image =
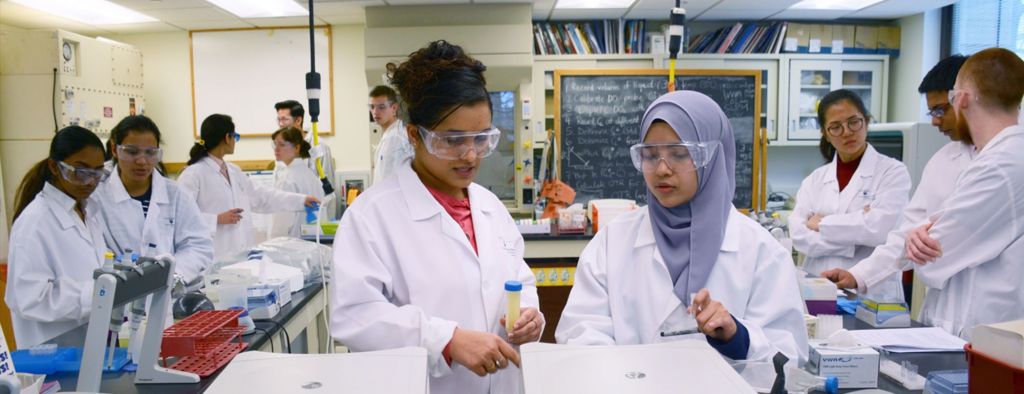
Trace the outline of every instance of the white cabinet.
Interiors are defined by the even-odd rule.
[[[786,112],[788,116],[788,130],[785,141],[795,143],[801,141],[813,142],[820,140],[820,129],[817,119],[818,104],[827,93],[839,89],[848,89],[859,95],[872,116],[872,122],[885,122],[886,95],[884,87],[886,83],[887,59],[846,60],[830,60],[792,59],[789,63],[789,75],[788,108]]]

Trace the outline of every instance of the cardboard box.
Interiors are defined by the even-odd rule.
[[[855,36],[854,53],[863,54],[874,54],[877,50],[877,41],[878,37],[877,32],[877,27],[873,26],[862,26],[858,25],[855,29]]]
[[[1024,319],[1015,321],[975,326],[971,332],[972,346],[974,351],[983,353],[992,358],[1003,362],[1015,368],[1024,369]]]
[[[834,25],[832,37],[831,53],[850,53],[850,50],[854,48],[855,38],[855,33],[856,25]]]
[[[893,56],[898,56],[900,51],[900,42],[901,38],[900,27],[896,26],[882,26],[877,29],[877,53],[882,54],[887,54]]]
[[[807,368],[810,372],[819,376],[834,376],[839,379],[839,389],[864,388],[876,388],[878,383],[879,365],[879,353],[869,347],[838,350],[827,347],[827,340],[810,340],[810,356]]]
[[[809,30],[808,43],[809,53],[830,53],[832,44],[833,34],[833,25],[817,24],[813,24]]]

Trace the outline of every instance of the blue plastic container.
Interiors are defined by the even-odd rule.
[[[953,370],[933,371],[929,373],[925,386],[925,392],[937,394],[964,394],[968,393],[968,370],[964,369],[960,370]]]
[[[15,368],[19,372],[50,375],[59,372],[78,372],[81,365],[81,349],[74,347],[57,348],[54,352],[47,354],[31,354],[29,349],[18,350],[11,353]],[[104,372],[120,371],[129,361],[128,353],[126,348],[116,348],[111,369],[106,368],[106,358],[104,362]]]

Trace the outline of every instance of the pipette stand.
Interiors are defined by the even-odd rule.
[[[93,272],[95,282],[92,301],[92,306],[77,387],[77,392],[99,392],[106,347],[106,338],[110,325],[112,314],[138,299],[144,300],[149,294],[153,295],[145,331],[141,339],[143,343],[135,380],[137,384],[198,383],[199,375],[159,367],[157,363],[160,351],[165,317],[171,304],[171,289],[173,284],[174,258],[168,254],[154,258],[142,257],[135,266],[116,266],[112,273],[99,268]]]

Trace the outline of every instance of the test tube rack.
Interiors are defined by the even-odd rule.
[[[169,367],[176,370],[194,373],[201,377],[208,377],[228,363],[248,345],[240,340],[245,328],[238,325],[238,318],[241,314],[242,310],[213,310],[211,311],[200,311],[178,322],[164,330],[161,348],[161,357],[179,357],[179,359]]]

